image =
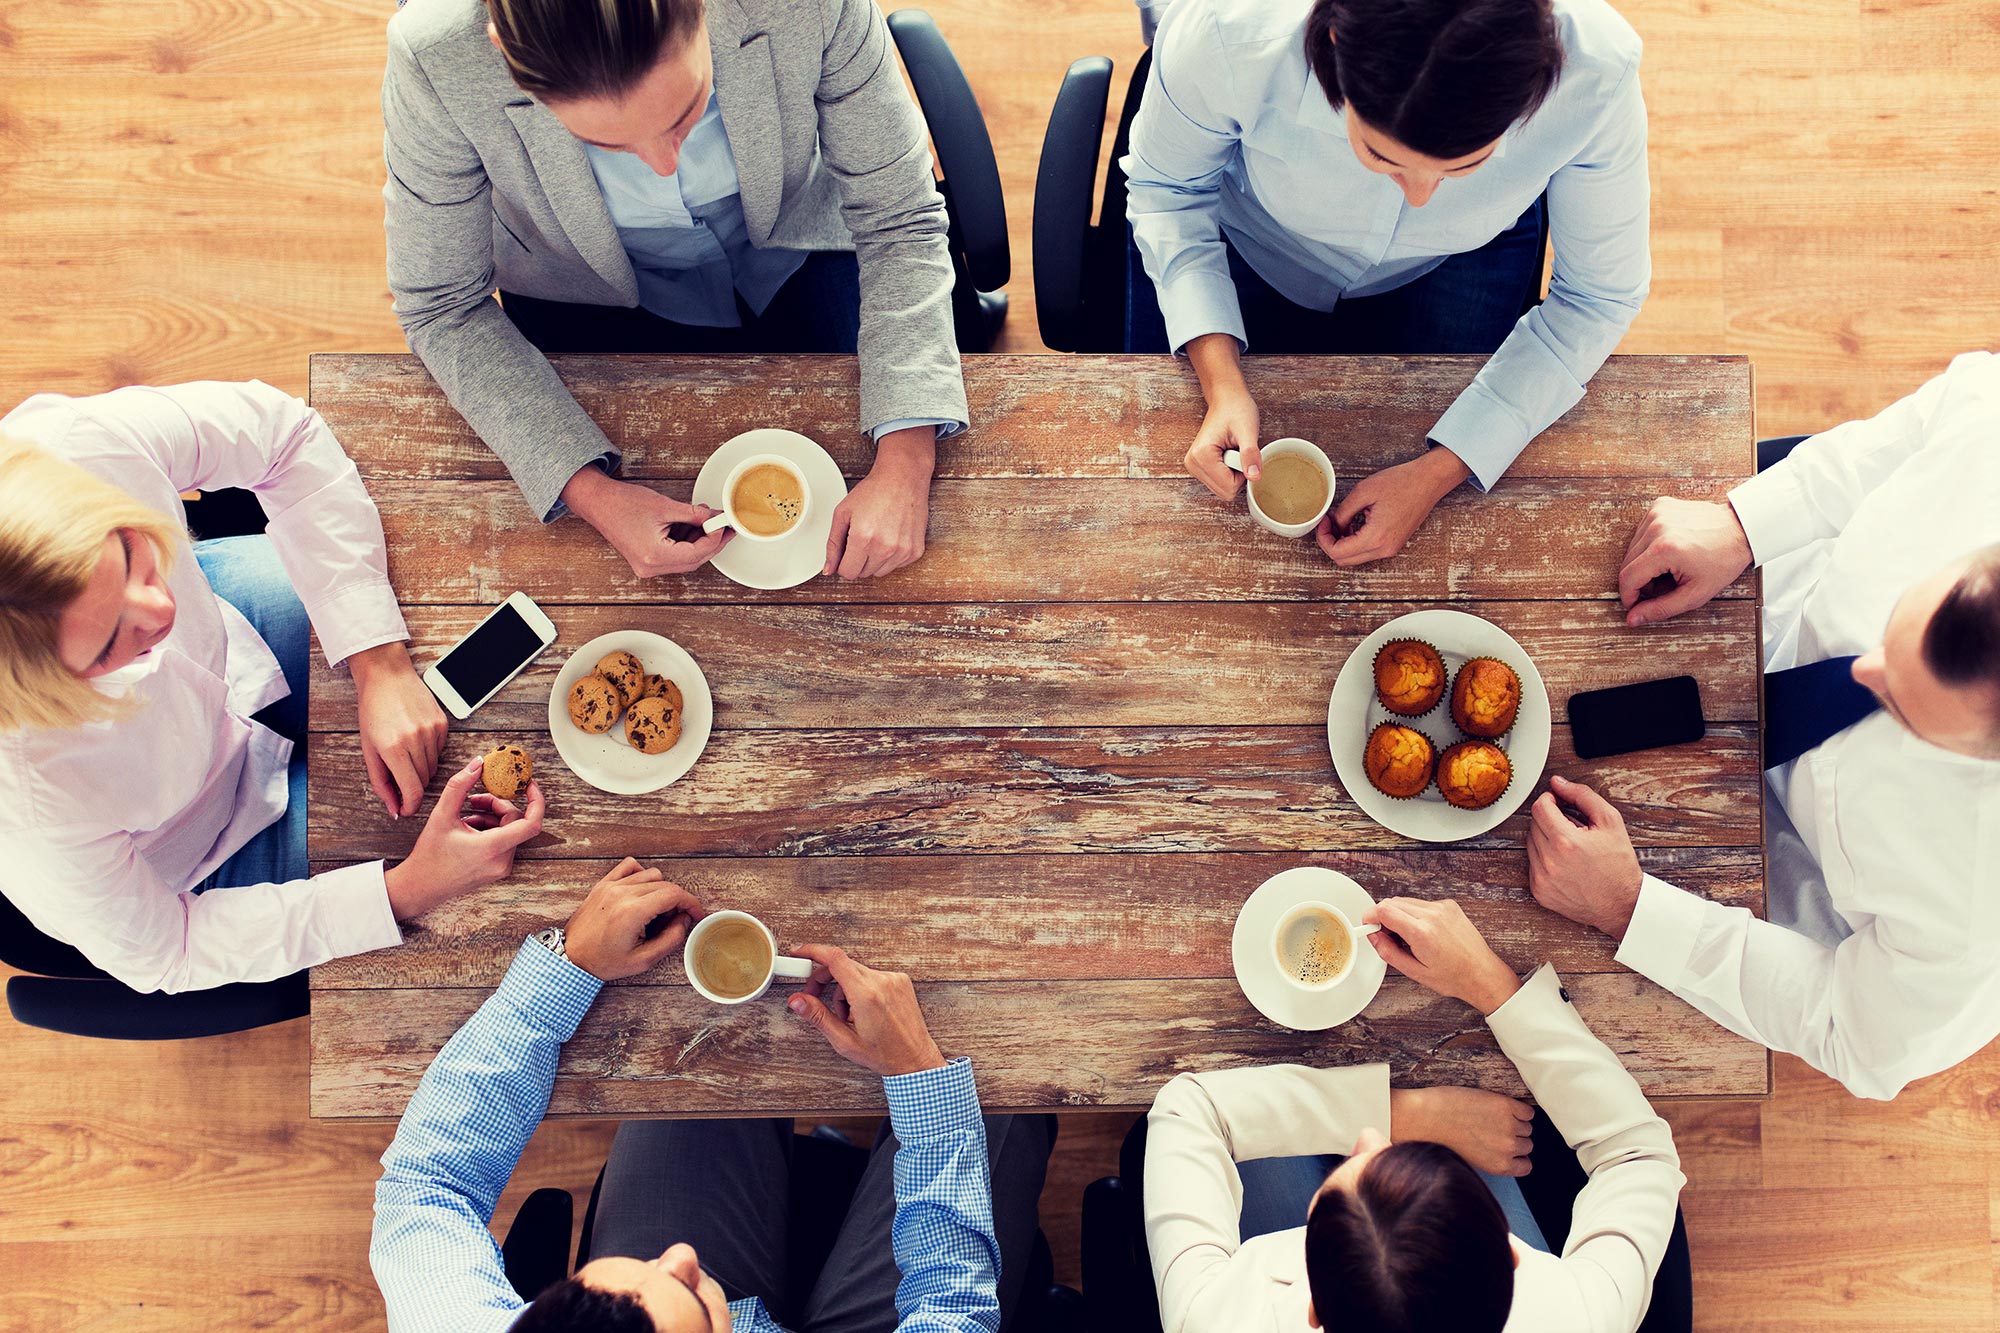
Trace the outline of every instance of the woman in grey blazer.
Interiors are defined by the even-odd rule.
[[[946,212],[934,183],[924,128],[892,60],[885,22],[870,0],[414,0],[392,19],[383,94],[389,283],[409,342],[462,415],[507,465],[537,516],[548,522],[569,509],[593,525],[642,578],[699,567],[729,534],[676,542],[671,530],[712,513],[614,477],[620,454],[569,393],[544,356],[545,351],[859,351],[861,427],[877,439],[876,464],[837,510],[825,571],[852,578],[884,574],[922,555],[935,441],[968,421],[951,316]]]

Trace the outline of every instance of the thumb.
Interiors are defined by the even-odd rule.
[[[483,773],[483,758],[475,758],[451,777],[443,788],[433,815],[443,814],[454,819],[461,817],[464,806],[471,793],[474,784]]]
[[[844,552],[844,546],[851,519],[847,502],[843,501],[835,510],[828,538],[822,576],[830,576],[837,570]]]
[[[1690,582],[1680,582],[1670,593],[1640,601],[1633,605],[1627,616],[1628,626],[1637,627],[1665,620],[1700,606],[1704,600],[1698,589]]]
[[[1615,826],[1623,820],[1614,806],[1592,788],[1558,775],[1552,775],[1551,784],[1561,799],[1583,812],[1589,819],[1593,827]]]
[[[851,1028],[832,1014],[820,999],[814,996],[799,993],[793,995],[787,1002],[791,1012],[818,1030],[836,1052],[846,1058],[853,1059],[857,1057],[859,1047]]]
[[[1258,444],[1253,440],[1246,440],[1241,443],[1240,450],[1242,458],[1243,470],[1246,479],[1254,481],[1261,476],[1261,452]]]
[[[1372,491],[1368,484],[1368,478],[1364,480],[1340,498],[1332,511],[1333,520],[1337,531],[1345,531],[1350,528],[1354,519],[1372,504]]]

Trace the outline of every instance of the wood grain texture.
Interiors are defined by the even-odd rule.
[[[561,666],[578,646],[606,632],[638,628],[667,636],[694,655],[714,693],[716,725],[728,729],[850,728],[925,724],[958,727],[1116,725],[1296,725],[1323,721],[1333,682],[1357,643],[1384,621],[1420,608],[1421,603],[1304,603],[761,606],[575,606],[561,613],[556,644],[458,729],[518,734],[546,732],[548,699]],[[1480,603],[1478,613],[1515,636],[1543,676],[1557,718],[1573,692],[1680,674],[1696,676],[1710,721],[1755,721],[1758,679],[1731,666],[1755,657],[1758,620],[1753,602],[1729,599],[1676,619],[1665,632],[1628,631],[1615,603],[1591,601]],[[472,629],[490,607],[408,607],[413,657],[427,664]],[[310,690],[313,731],[352,730],[356,706],[352,677],[314,654]],[[908,710],[911,690],[922,692],[921,713]]]
[[[1401,1085],[1472,1084],[1520,1095],[1524,1087],[1476,1012],[1393,974],[1361,1017],[1324,1033],[1294,1033],[1258,1016],[1233,980],[1110,980],[928,984],[921,991],[927,1023],[943,1049],[975,1054],[985,1108],[1144,1107],[1175,1073],[1283,1061],[1328,1065],[1387,1059]],[[680,985],[607,988],[563,1052],[550,1105],[551,1115],[848,1114],[883,1108],[882,1081],[839,1057],[773,997],[725,1011]],[[439,1046],[489,994],[485,989],[319,990],[314,996],[312,1112],[325,1116],[380,1116],[398,1113]],[[1565,979],[1578,1010],[1651,1095],[1754,1096],[1768,1091],[1764,1050],[1725,1033],[1643,979],[1628,973],[1597,973]]]
[[[1323,728],[1184,728],[1174,730],[1077,728],[1040,730],[716,732],[690,776],[644,798],[599,793],[551,762],[537,772],[551,811],[547,830],[522,848],[524,858],[774,856],[1247,851],[1309,851],[1407,846],[1358,810],[1335,779]],[[1556,727],[1548,767],[1597,788],[1621,810],[1637,845],[1756,846],[1760,839],[1759,760],[1755,729],[1718,725],[1699,743],[1587,762],[1575,759],[1564,726]],[[421,827],[416,818],[392,821],[367,786],[358,740],[329,733],[311,745],[309,846],[315,859],[353,861],[405,855]],[[490,743],[476,734],[449,737],[431,790]],[[1527,828],[1526,808],[1463,847],[1519,850]]]
[[[1190,480],[1110,480],[1068,486],[1037,479],[943,480],[932,485],[927,552],[919,561],[883,578],[851,581],[823,577],[772,595],[748,591],[709,567],[671,580],[635,581],[625,561],[580,520],[539,523],[510,482],[453,482],[449,507],[437,504],[439,481],[376,481],[371,486],[389,542],[391,574],[409,603],[496,603],[520,589],[546,605],[740,602],[883,603],[1005,602],[1611,599],[1632,534],[1652,501],[1664,493],[1720,501],[1731,485],[1723,479],[1616,478],[1585,483],[1507,479],[1487,497],[1462,487],[1444,500],[1397,558],[1347,569],[1336,566],[1311,542],[1284,540],[1253,524],[1240,500],[1227,506]],[[1754,576],[1744,576],[1724,596],[1752,596]]]
[[[1324,865],[1352,876],[1374,895],[1457,899],[1499,954],[1521,973],[1549,961],[1566,975],[1618,971],[1611,939],[1542,910],[1527,893],[1525,856],[1427,848],[1377,852],[1050,856],[930,856],[889,863],[862,857],[700,858],[649,862],[712,906],[748,911],[771,925],[786,949],[803,942],[836,941],[858,958],[930,981],[1084,980],[1096,977],[1230,978],[1230,933],[1243,901],[1265,878],[1299,864]],[[614,860],[523,862],[507,880],[405,923],[402,947],[334,960],[314,970],[316,989],[496,986],[526,935],[568,917]],[[1658,848],[1641,855],[1647,871],[1713,901],[1761,912],[1763,867],[1760,849]],[[685,977],[677,958],[617,985],[679,984]]]
[[[1185,363],[1165,357],[985,355],[964,362],[971,427],[939,449],[940,478],[1184,477],[1182,458],[1204,412],[1198,383]],[[551,359],[578,400],[624,455],[624,474],[638,480],[691,480],[716,446],[742,431],[777,425],[806,434],[825,446],[851,478],[866,472],[874,454],[858,430],[856,362],[842,356],[559,356]],[[1594,378],[1586,398],[1528,447],[1511,475],[1526,478],[1633,476],[1742,477],[1755,468],[1749,435],[1750,367],[1738,357],[1614,357]],[[1300,436],[1320,442],[1350,480],[1410,456],[1485,361],[1471,356],[1379,357],[1251,356],[1244,372],[1261,405],[1264,437]],[[368,477],[506,480],[507,472],[453,409],[414,356],[322,354],[312,357],[311,396]]]

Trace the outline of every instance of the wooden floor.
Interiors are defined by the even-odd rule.
[[[401,350],[382,277],[378,88],[387,0],[9,0],[0,24],[0,406],[42,389],[85,393],[124,383],[253,376],[303,392],[310,350]],[[1991,0],[1626,0],[1622,7],[1648,42],[1645,82],[1653,126],[1655,291],[1624,350],[1745,353],[1755,359],[1762,432],[1802,431],[1875,410],[2000,330],[2000,5]],[[189,1045],[108,1047],[0,1027],[0,1330],[374,1329],[382,1323],[365,1256],[375,1164],[390,1127],[317,1125],[306,1117],[306,1032],[301,1024]],[[1711,1329],[1994,1329],[2000,1260],[2000,1053],[1990,1051],[1880,1107],[1782,1058],[1770,1101],[1671,1107],[1687,1170],[1700,1326]],[[1042,124],[1065,64],[1101,51],[1129,70],[1137,29],[1125,0],[932,0],[993,125],[1017,243],[1007,349],[1035,349],[1026,226]],[[1043,1214],[1065,1268],[1073,1268],[1076,1203],[1087,1180],[1110,1167],[1125,1120],[1068,1116]],[[584,1189],[602,1154],[609,1127],[563,1124],[537,1137],[518,1179]]]

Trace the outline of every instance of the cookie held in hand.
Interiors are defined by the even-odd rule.
[[[533,760],[522,747],[510,744],[496,747],[485,755],[483,761],[483,784],[488,792],[501,799],[512,801],[525,791],[533,776]]]

